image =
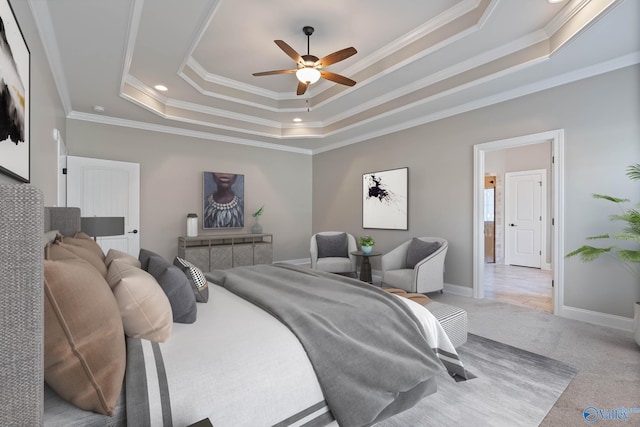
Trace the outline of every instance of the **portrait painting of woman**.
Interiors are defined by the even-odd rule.
[[[244,227],[244,175],[238,174],[214,172],[203,172],[203,200],[204,204],[203,217],[203,229],[230,228],[240,228]]]

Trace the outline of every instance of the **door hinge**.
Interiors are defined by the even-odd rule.
[[[542,255],[542,253],[543,252],[539,251],[539,255]]]
[[[65,175],[67,174],[67,168],[63,168],[62,170],[62,174]]]
[[[540,187],[542,187],[542,181],[540,181],[538,182]]]
[[[552,226],[556,225],[555,224],[555,220],[556,219],[552,218],[551,223]]]
[[[551,283],[553,289],[554,286],[554,281],[552,278]]]

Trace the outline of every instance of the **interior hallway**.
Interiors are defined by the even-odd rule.
[[[497,301],[531,308],[552,313],[553,309],[552,295],[554,290],[551,285],[553,276],[552,271],[532,268],[490,263],[484,263],[484,292],[485,298]]]

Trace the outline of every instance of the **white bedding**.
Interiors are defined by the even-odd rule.
[[[174,324],[172,336],[168,341],[160,345],[162,352],[170,390],[173,425],[182,427],[208,417],[216,427],[271,426],[305,409],[324,401],[315,373],[300,343],[286,327],[270,315],[219,286],[209,285],[209,303],[198,305],[198,320],[193,324]]]

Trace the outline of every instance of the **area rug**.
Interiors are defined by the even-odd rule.
[[[475,335],[469,333],[467,342],[457,350],[466,367],[476,378],[457,383],[443,372],[438,379],[438,391],[409,410],[375,425],[376,427],[481,426],[538,426],[577,373],[578,369],[559,361]]]

